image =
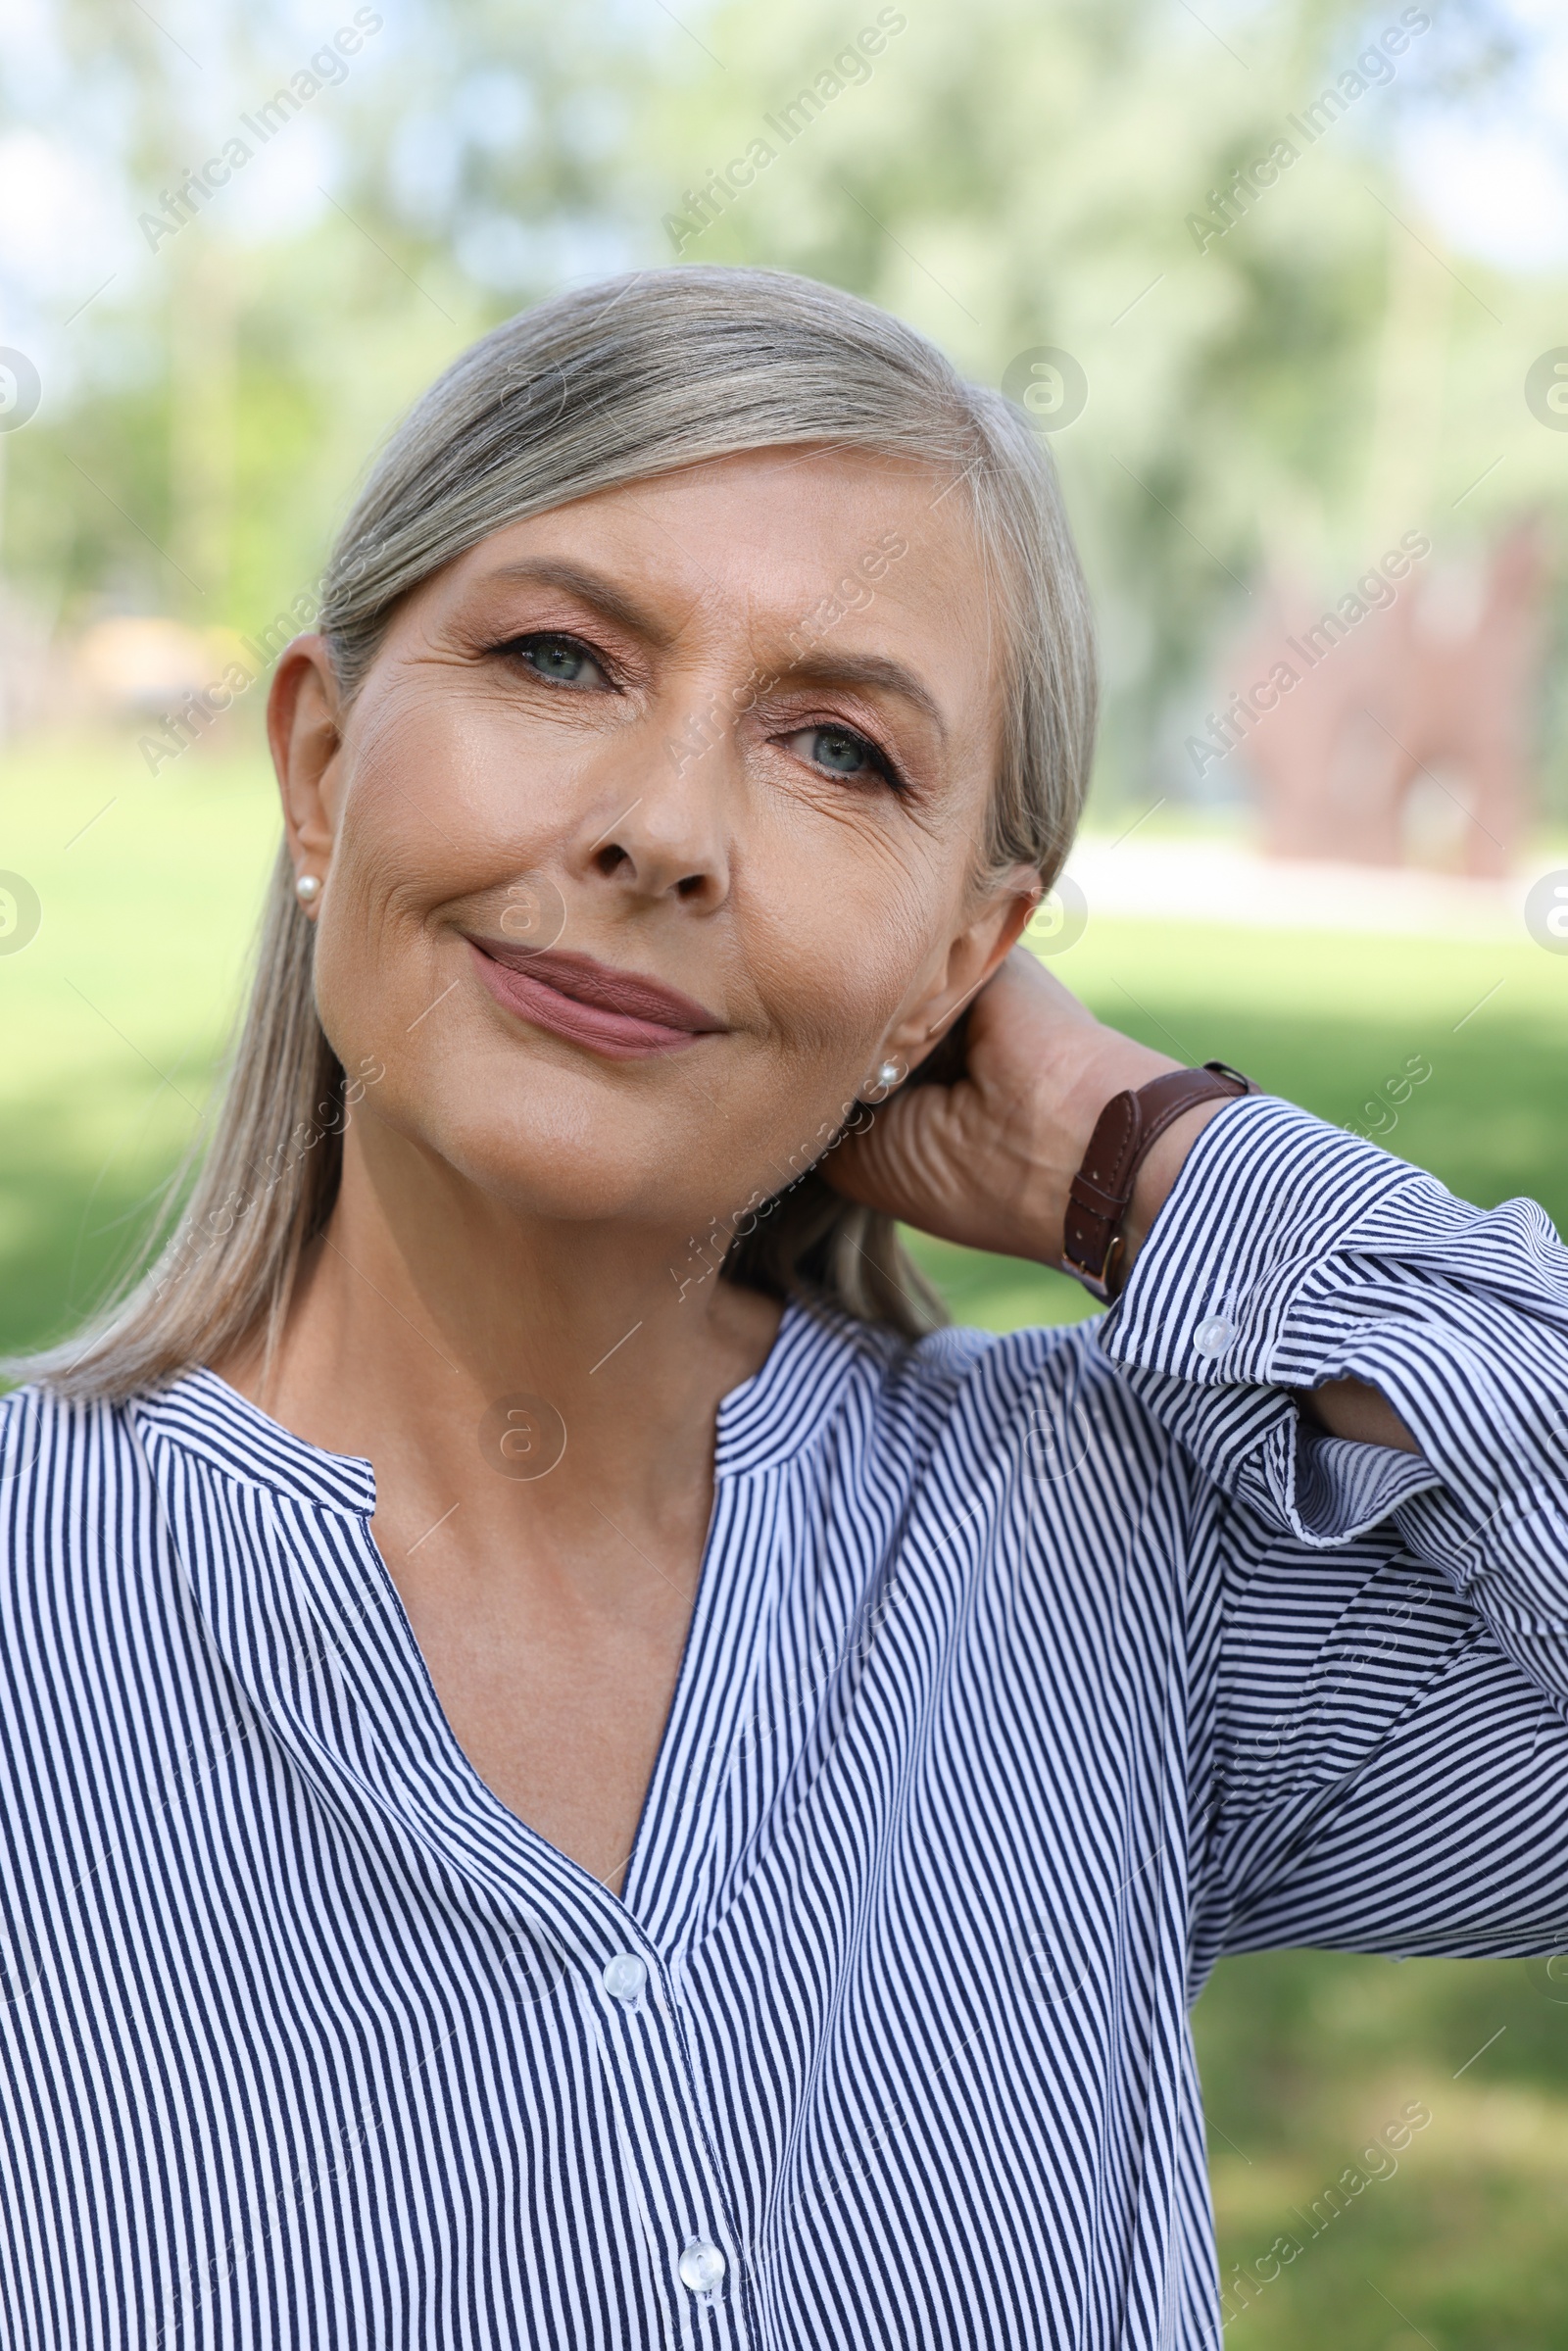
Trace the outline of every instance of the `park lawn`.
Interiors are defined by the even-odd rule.
[[[239,993],[276,830],[276,803],[255,759],[219,762],[197,750],[150,778],[129,739],[92,745],[55,744],[9,754],[0,769],[0,867],[24,874],[42,901],[42,924],[31,945],[0,961],[0,1347],[8,1349],[63,1334],[88,1310],[132,1249],[172,1169],[197,1133]]]
[[[1266,2351],[1568,2351],[1560,2252],[1568,2227],[1568,2007],[1541,1963],[1446,1963],[1282,1953],[1225,1962],[1196,2013],[1226,2272],[1248,2271],[1283,2232],[1303,2246],[1275,2279],[1248,2290],[1231,2338]],[[255,751],[203,745],[152,778],[127,738],[23,746],[0,767],[0,868],[25,874],[44,905],[38,937],[0,965],[0,1340],[11,1349],[61,1334],[85,1312],[132,1249],[202,1118],[237,1002],[277,824],[270,783]],[[1106,1018],[1184,1059],[1224,1058],[1335,1122],[1358,1121],[1411,1064],[1430,1066],[1384,1140],[1484,1204],[1525,1192],[1568,1224],[1568,963],[1529,944],[1375,939],[1097,917],[1054,968]],[[914,1239],[959,1320],[999,1330],[1091,1312],[1085,1294],[1058,1273]],[[1414,2099],[1433,2115],[1389,2177],[1371,2180],[1314,2236],[1303,2221],[1374,2132]]]

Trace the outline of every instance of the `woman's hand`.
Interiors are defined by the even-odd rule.
[[[965,1073],[953,1085],[912,1085],[879,1108],[871,1129],[845,1142],[822,1162],[822,1173],[844,1194],[937,1236],[981,1249],[1060,1264],[1067,1193],[1104,1104],[1115,1095],[1183,1065],[1100,1023],[1025,948],[1015,948],[971,1006]],[[1127,1224],[1128,1256],[1148,1229],[1198,1131],[1222,1104],[1208,1102],[1173,1124],[1145,1161]]]
[[[1183,1065],[1100,1023],[1028,951],[1015,947],[974,1003],[969,1020],[965,1073],[952,1085],[915,1086],[890,1100],[867,1132],[852,1137],[821,1162],[822,1172],[845,1195],[939,1237],[978,1249],[1060,1266],[1067,1194],[1101,1112],[1113,1095]],[[1416,1441],[1382,1395],[1356,1379],[1342,1379],[1297,1396],[1307,1416],[1333,1434],[1355,1442],[1416,1451]],[[1141,1167],[1124,1231],[1123,1266],[1130,1266],[1200,1131],[1226,1103],[1212,1101],[1188,1111],[1161,1135]]]

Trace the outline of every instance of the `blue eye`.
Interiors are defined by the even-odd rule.
[[[855,780],[868,780],[874,777],[890,784],[896,782],[888,762],[875,746],[855,731],[839,725],[822,724],[802,729],[787,739],[788,745],[825,774]]]
[[[564,685],[609,684],[604,671],[585,646],[572,637],[556,634],[538,634],[514,640],[503,650],[514,655],[544,680]]]
[[[836,773],[856,773],[867,764],[865,744],[858,738],[841,729],[819,728],[814,731],[814,757],[817,763]]]

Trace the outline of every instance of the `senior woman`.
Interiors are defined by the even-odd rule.
[[[321,630],[287,649],[269,710],[286,827],[248,1020],[188,1211],[163,1256],[106,1323],[38,1362],[5,1412],[3,2295],[13,2341],[51,2346],[1200,2346],[1219,2316],[1188,2008],[1218,1952],[1298,1941],[1389,1952],[1540,1952],[1563,1937],[1568,1262],[1539,1208],[1472,1209],[1422,1173],[1213,1067],[1193,1073],[1098,1024],[1014,943],[1068,844],[1089,761],[1093,686],[1084,592],[1046,463],[1023,419],[873,308],[788,276],[687,269],[570,294],[505,325],[458,361],[384,450],[334,555]],[[1073,1330],[944,1332],[894,1240],[894,1221],[1081,1272],[1111,1309]]]

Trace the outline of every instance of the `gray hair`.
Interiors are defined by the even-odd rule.
[[[965,383],[931,342],[872,305],[801,276],[748,269],[681,267],[636,273],[557,297],[490,331],[451,367],[393,432],[343,529],[327,568],[320,621],[345,697],[357,693],[400,600],[501,525],[696,462],[762,448],[821,443],[912,459],[948,473],[973,518],[1005,655],[1002,744],[980,864],[994,873],[1023,863],[1052,884],[1067,852],[1087,783],[1095,715],[1094,651],[1086,593],[1049,457],[1023,416],[997,393]],[[297,903],[287,854],[279,855],[265,907],[256,978],[216,1119],[185,1206],[168,1240],[86,1332],[8,1369],[74,1395],[119,1396],[164,1383],[251,1340],[275,1347],[303,1251],[323,1230],[339,1189],[342,1125],[374,1074],[345,1072],[326,1041],[314,1005],[313,929]],[[901,1246],[893,1220],[841,1199],[807,1153],[799,1174],[756,1213],[714,1229],[725,1277],[782,1296],[808,1297],[911,1337],[944,1318],[942,1307]]]

